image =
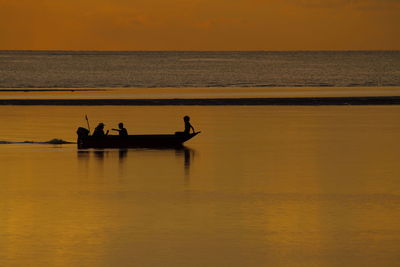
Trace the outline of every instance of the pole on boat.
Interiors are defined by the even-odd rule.
[[[89,132],[91,132],[90,127],[89,121],[87,116],[85,113],[85,118],[87,122]]]

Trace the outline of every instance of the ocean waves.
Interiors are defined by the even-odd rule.
[[[383,51],[301,52],[139,52],[99,52],[47,51],[0,51],[0,88],[172,88],[251,87],[373,87],[400,86],[400,51]]]

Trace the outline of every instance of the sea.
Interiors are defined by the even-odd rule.
[[[325,266],[398,266],[400,259],[400,104],[339,105],[251,105],[238,105],[221,102],[217,105],[154,104],[150,105],[108,105],[106,100],[151,99],[270,98],[400,96],[400,51],[240,52],[178,52],[0,51],[0,266]],[[189,115],[194,129],[202,132],[178,149],[78,149],[76,143],[76,128],[83,127],[92,129],[101,121],[110,132],[122,121],[130,134],[164,134],[182,130],[184,115]],[[86,104],[65,104],[62,100],[86,99]],[[103,99],[102,105],[94,104],[94,99]]]
[[[313,52],[309,51],[287,52],[270,52],[264,51],[246,52],[110,52],[67,51],[0,51],[0,88],[156,88],[251,87],[361,87],[384,86],[400,86],[400,51],[327,51]]]

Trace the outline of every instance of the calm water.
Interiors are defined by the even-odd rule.
[[[308,87],[312,86],[343,87],[400,86],[400,51],[376,52],[96,52],[4,51],[0,51],[0,88],[147,88],[154,87],[158,88],[169,87],[177,88],[198,87]]]
[[[75,145],[19,144],[0,145],[0,266],[9,266],[397,266],[400,259],[400,163],[400,106],[348,107],[92,107],[14,107],[0,106],[1,140],[23,141],[27,140],[44,141],[56,138],[74,141],[76,127],[85,125],[82,114],[88,114],[93,125],[101,120],[111,129],[122,119],[131,133],[167,133],[182,128],[181,115],[190,114],[195,128],[203,131],[182,150],[77,150]]]

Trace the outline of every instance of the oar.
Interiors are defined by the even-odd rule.
[[[90,127],[89,121],[87,116],[85,113],[85,118],[87,122],[89,133],[91,132]]]

